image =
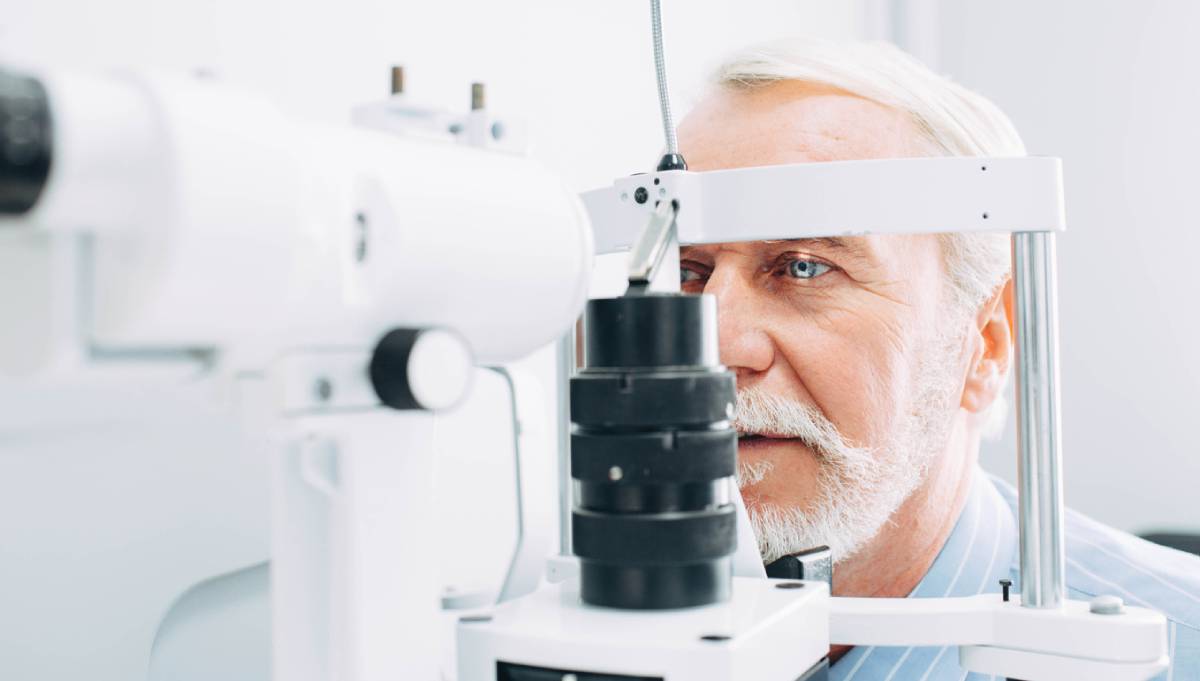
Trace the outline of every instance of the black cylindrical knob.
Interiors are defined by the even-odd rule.
[[[701,368],[720,366],[716,321],[716,301],[713,296],[695,295],[665,295],[661,294],[590,300],[584,314],[585,344],[584,364],[588,368],[684,367]]]
[[[49,176],[52,154],[52,123],[47,92],[39,80],[0,70],[0,215],[19,215],[27,212],[35,206],[45,187]]]
[[[664,155],[660,160],[656,168],[659,172],[674,170],[687,170],[687,165],[682,155],[676,153]]]

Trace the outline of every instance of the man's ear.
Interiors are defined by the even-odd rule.
[[[969,364],[961,402],[962,407],[972,413],[982,413],[991,405],[1004,387],[1006,378],[1014,357],[1013,288],[1011,277],[994,295],[981,306],[976,318],[976,326],[979,340]]]

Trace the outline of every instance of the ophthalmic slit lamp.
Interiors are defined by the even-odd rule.
[[[830,644],[957,646],[964,669],[1018,679],[1147,679],[1167,667],[1166,618],[1144,607],[1100,615],[1064,594],[1055,234],[1065,229],[1060,161],[1052,158],[934,158],[829,162],[691,173],[673,139],[658,0],[651,0],[654,55],[667,151],[654,170],[575,197],[537,162],[495,149],[480,87],[471,113],[416,131],[395,99],[356,111],[356,126],[317,126],[293,120],[255,96],[210,82],[137,73],[0,75],[0,248],[60,285],[35,302],[54,309],[48,324],[15,325],[0,364],[21,375],[164,362],[205,368],[220,356],[237,376],[258,375],[272,386],[272,409],[251,419],[258,435],[270,437],[273,674],[288,681],[432,679],[445,675],[438,622],[453,616],[454,677],[465,681],[821,679]],[[1021,595],[923,599],[835,598],[820,579],[766,579],[755,552],[733,476],[737,434],[729,427],[735,384],[716,356],[716,306],[710,296],[678,294],[678,245],[930,232],[1011,232],[1016,320]],[[433,568],[411,556],[434,550],[426,514],[432,493],[432,419],[468,394],[476,369],[499,371],[510,397],[518,507],[518,543],[499,594],[467,609],[443,598]],[[547,563],[553,450],[539,414],[536,382],[499,366],[559,338],[559,499],[561,553]],[[584,303],[593,256],[630,251],[626,295]],[[471,286],[456,284],[466,262],[499,256],[511,266],[471,272]],[[585,355],[577,373],[570,325],[583,311]],[[171,602],[148,600],[138,619],[156,624]],[[515,307],[535,298],[540,310],[513,326]],[[192,586],[196,578],[171,572],[170,596]]]

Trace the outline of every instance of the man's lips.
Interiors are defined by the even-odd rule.
[[[739,434],[738,443],[739,448],[755,449],[767,447],[780,444],[788,444],[800,442],[799,438],[795,438],[772,434],[760,433],[754,434],[747,433],[743,434]]]

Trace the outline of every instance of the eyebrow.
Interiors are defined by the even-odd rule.
[[[821,245],[838,250],[849,250],[854,248],[852,244],[848,243],[844,238],[836,237],[811,237],[807,238],[779,240],[765,240],[760,243],[777,244],[786,244],[799,246],[808,245]]]
[[[823,247],[839,252],[850,258],[874,262],[874,253],[872,248],[860,239],[837,237],[806,237],[794,239],[777,239],[753,241],[744,243],[765,246],[771,246],[778,250],[796,249],[801,251],[806,247]],[[689,244],[681,246],[680,252],[683,256],[695,250],[702,251],[708,247],[720,244]]]

